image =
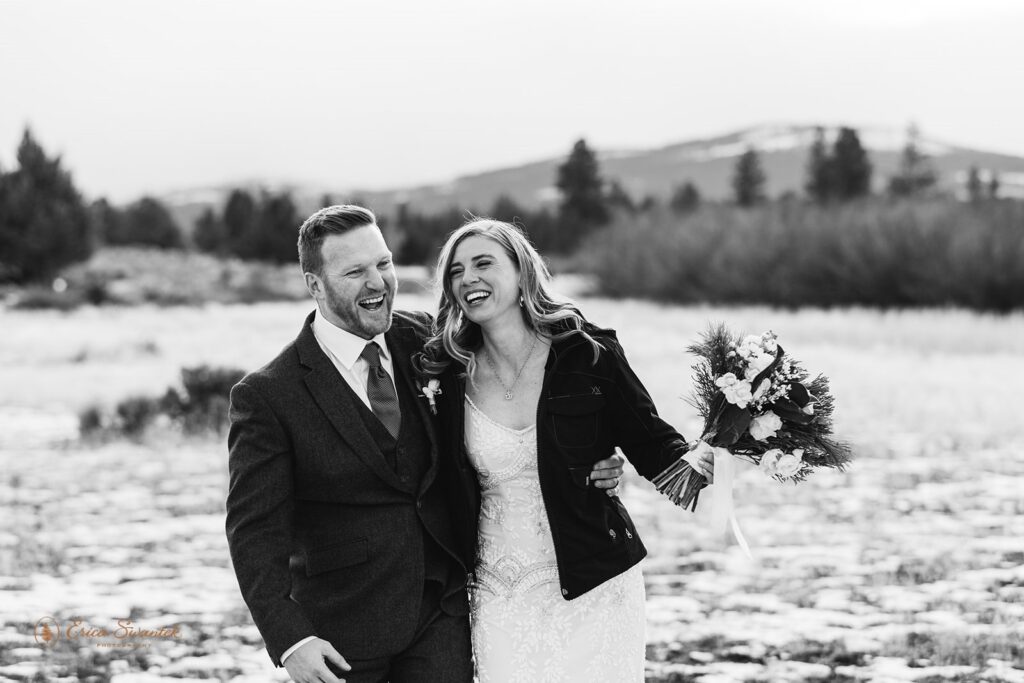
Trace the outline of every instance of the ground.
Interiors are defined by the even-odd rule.
[[[854,445],[855,462],[847,473],[819,472],[799,486],[781,485],[743,468],[736,486],[737,516],[754,554],[748,560],[729,539],[707,531],[705,511],[694,515],[675,508],[631,472],[622,495],[651,553],[644,564],[648,587],[648,681],[1024,681],[1024,458],[1024,428],[1017,391],[1024,377],[1024,316],[995,317],[958,311],[782,311],[763,308],[722,309],[583,299],[580,305],[596,323],[617,328],[628,356],[665,417],[689,437],[698,436],[699,420],[683,399],[689,392],[690,359],[683,350],[711,320],[751,333],[773,328],[784,347],[812,370],[829,373],[837,400],[837,430]],[[253,369],[270,358],[297,333],[310,304],[290,302],[246,306],[85,308],[72,312],[0,312],[0,534],[0,680],[152,681],[191,678],[249,681],[280,680],[239,597],[223,534],[227,449],[214,437],[186,438],[158,425],[145,439],[89,443],[78,440],[76,414],[90,404],[110,405],[131,394],[159,395],[177,381],[180,367],[204,363]],[[118,618],[138,628],[180,627],[176,636],[117,638]],[[62,638],[53,646],[39,645],[37,623],[47,615],[60,622]],[[429,298],[405,294],[399,303],[408,308],[432,308]],[[65,632],[76,617],[83,622],[69,640]]]

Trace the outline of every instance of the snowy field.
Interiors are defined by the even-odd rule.
[[[1024,380],[1024,316],[994,317],[961,312],[789,311],[663,307],[652,304],[585,299],[581,305],[592,321],[618,329],[627,354],[666,418],[689,438],[698,435],[697,415],[681,398],[689,392],[690,361],[683,350],[710,321],[726,321],[734,330],[777,332],[784,347],[812,370],[830,374],[838,401],[837,428],[855,447],[856,460],[850,472],[816,474],[799,487],[777,485],[753,470],[742,470],[736,489],[739,520],[753,547],[754,560],[703,527],[704,515],[689,515],[658,498],[647,483],[630,477],[622,494],[648,546],[648,681],[718,683],[749,681],[976,681],[1024,683],[1024,424],[1018,391]],[[143,442],[78,443],[76,412],[90,404],[110,405],[132,394],[159,395],[178,380],[180,367],[204,363],[252,369],[270,358],[297,333],[309,303],[193,308],[84,309],[73,313],[0,311],[0,681],[283,680],[283,670],[274,671],[238,593],[223,532],[227,448],[216,439],[188,439],[157,428]],[[80,618],[79,636],[44,647],[36,642],[36,624],[48,615],[64,627]],[[175,637],[105,638],[82,629],[115,629],[127,617],[135,628],[179,627]],[[402,295],[403,308],[431,308],[427,298]]]

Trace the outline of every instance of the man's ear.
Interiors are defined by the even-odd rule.
[[[306,272],[304,275],[305,282],[307,290],[314,299],[319,299],[323,297],[324,291],[323,282],[319,276],[310,272]]]

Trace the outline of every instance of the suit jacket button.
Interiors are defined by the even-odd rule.
[[[416,507],[421,510],[423,505],[422,501],[418,500],[416,503]]]
[[[568,596],[568,590],[563,588],[561,591],[563,596]]]

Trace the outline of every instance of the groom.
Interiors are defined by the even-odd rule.
[[[231,391],[230,472],[226,528],[233,565],[244,597],[274,663],[284,665],[295,682],[470,682],[472,671],[463,550],[471,540],[457,537],[450,506],[461,491],[444,476],[448,454],[439,452],[437,427],[418,389],[410,360],[429,333],[430,316],[391,310],[398,283],[391,255],[371,211],[352,205],[323,208],[306,220],[299,230],[299,258],[308,289],[317,304],[296,339],[265,367],[246,376]],[[616,486],[621,459],[599,461],[592,476],[601,489]]]

